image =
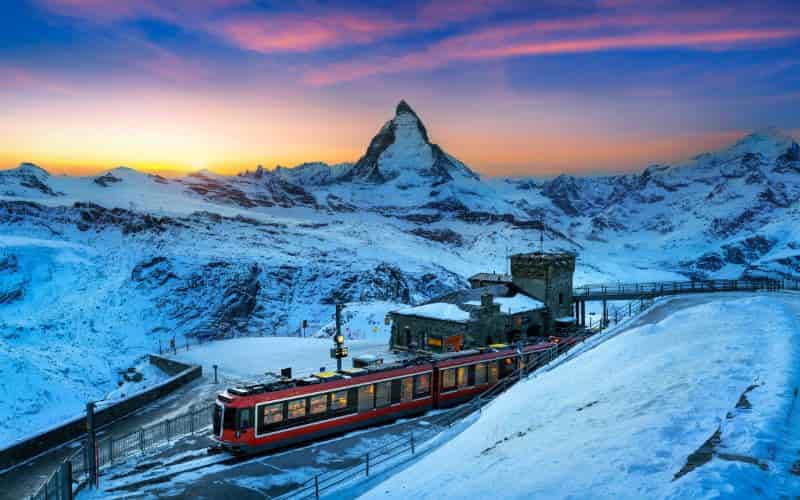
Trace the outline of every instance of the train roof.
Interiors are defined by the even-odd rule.
[[[332,382],[343,381],[370,375],[376,375],[387,372],[408,368],[429,366],[434,363],[441,362],[448,364],[452,362],[487,354],[497,354],[489,358],[499,357],[516,352],[516,345],[493,344],[489,347],[444,353],[425,353],[413,358],[395,360],[389,363],[374,367],[354,368],[347,368],[337,371],[323,371],[299,378],[283,378],[275,376],[270,380],[259,383],[236,386],[228,389],[220,394],[222,401],[231,400],[237,397],[246,397],[294,389],[301,390],[306,387]],[[546,348],[553,345],[549,342],[523,344],[523,351],[528,352]]]

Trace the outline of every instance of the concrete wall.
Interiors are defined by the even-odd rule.
[[[162,383],[126,398],[99,410],[95,414],[95,421],[98,428],[102,427],[141,408],[145,405],[162,397],[172,392],[178,388],[202,376],[202,370],[200,366],[180,363],[157,355],[150,355],[150,362],[173,376]],[[86,420],[84,416],[66,422],[0,450],[0,470],[16,465],[41,453],[78,438],[84,435],[86,430]]]

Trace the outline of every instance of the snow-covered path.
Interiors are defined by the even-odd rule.
[[[800,448],[797,431],[800,409],[792,410],[800,375],[796,361],[800,351],[800,296],[782,294],[751,296],[698,297],[696,302],[650,324],[639,325],[571,361],[514,388],[486,408],[478,421],[448,444],[368,492],[363,498],[703,498],[796,495],[800,492],[800,478],[789,472]],[[695,453],[691,462],[697,467],[674,479],[690,457],[719,430],[719,441],[707,456]]]

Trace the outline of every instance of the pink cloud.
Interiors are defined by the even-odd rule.
[[[619,50],[649,49],[677,47],[704,50],[723,50],[745,45],[771,43],[800,37],[800,28],[733,28],[729,29],[707,28],[703,26],[710,17],[694,17],[687,13],[677,13],[678,17],[688,20],[682,24],[670,22],[669,16],[628,15],[523,23],[489,28],[465,35],[445,39],[423,50],[392,57],[378,57],[337,64],[307,72],[304,78],[308,84],[323,85],[355,80],[375,75],[417,70],[429,70],[457,61],[502,59],[523,56],[534,56]],[[662,30],[663,26],[670,26],[673,30]],[[690,18],[697,26],[691,26]]]
[[[342,13],[330,13],[313,16],[306,16],[294,14],[252,16],[226,19],[210,29],[232,45],[245,49],[262,53],[285,52],[305,52],[346,45],[369,43],[398,33],[409,28],[406,24],[386,18],[371,17]]]
[[[96,22],[104,23],[141,17],[147,17],[185,25],[218,10],[248,3],[250,0],[181,0],[170,2],[155,0],[36,0],[42,7],[57,14],[87,19]]]
[[[418,8],[417,19],[424,24],[435,26],[461,21],[495,12],[509,8],[512,4],[512,0],[462,0],[455,2],[451,0],[432,0]]]
[[[0,67],[0,90],[42,90],[46,92],[60,94],[69,94],[70,90],[60,82],[48,77],[43,76],[39,74],[26,69],[15,67]]]

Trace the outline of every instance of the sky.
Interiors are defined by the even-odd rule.
[[[432,140],[484,176],[586,174],[637,170],[654,163],[673,162],[725,146],[750,131],[773,126],[797,137],[800,131],[800,4],[796,1],[547,0],[543,1],[489,0],[349,1],[275,0],[15,0],[0,7],[0,169],[31,161],[55,173],[90,174],[121,165],[173,175],[205,168],[222,173],[314,161],[334,163],[358,160],[400,99],[406,99],[426,124]]]

